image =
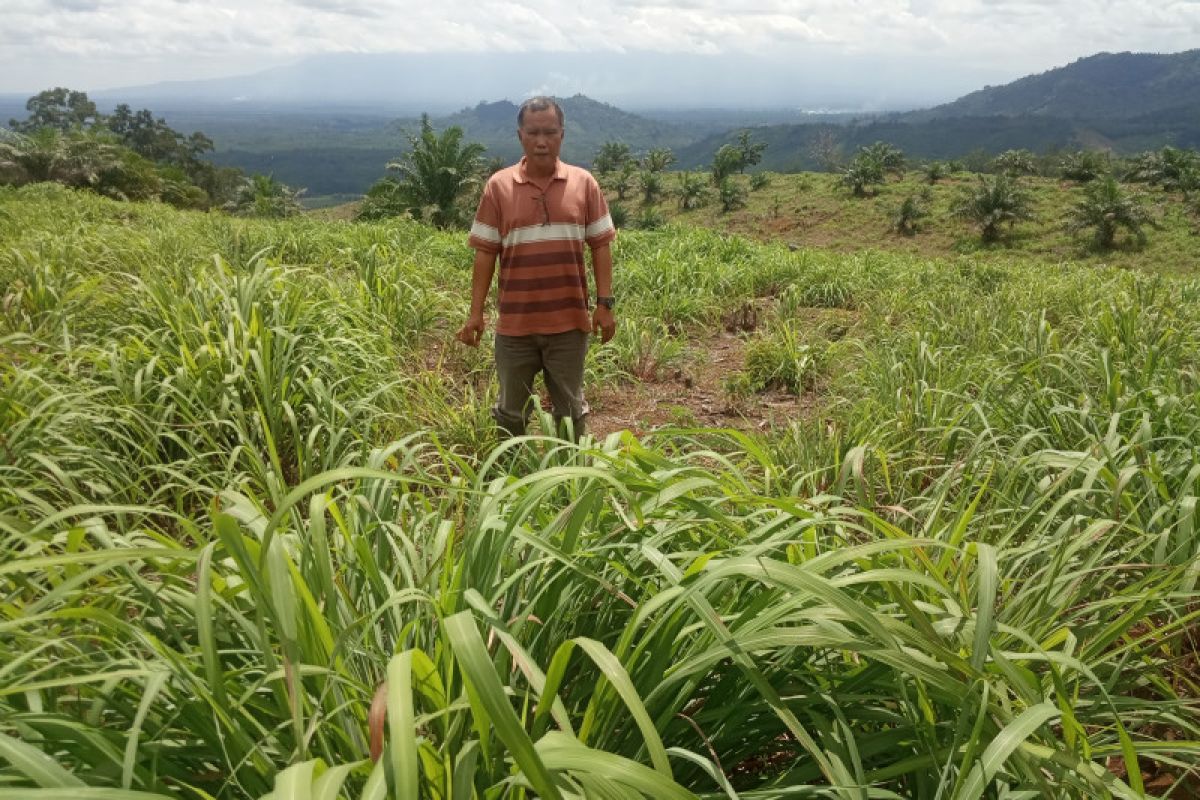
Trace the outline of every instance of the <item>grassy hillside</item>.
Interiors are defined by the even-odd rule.
[[[724,213],[710,186],[708,201],[698,209],[681,211],[677,197],[668,196],[652,205],[656,213],[669,222],[713,228],[762,240],[851,252],[874,249],[928,258],[950,258],[967,253],[1002,261],[1027,260],[1118,266],[1151,272],[1195,276],[1199,268],[1194,255],[1200,244],[1200,218],[1180,195],[1138,185],[1126,187],[1152,212],[1157,229],[1147,228],[1147,244],[1140,248],[1134,241],[1120,240],[1115,250],[1100,252],[1094,248],[1086,232],[1073,235],[1065,224],[1072,207],[1083,198],[1083,187],[1071,181],[1031,177],[1020,179],[1032,195],[1034,220],[1018,223],[1004,241],[985,246],[969,223],[951,214],[958,195],[978,182],[978,176],[962,171],[929,186],[918,171],[910,171],[902,180],[892,177],[871,196],[858,198],[840,184],[838,175],[826,173],[770,174],[766,187],[749,191],[749,175],[737,178],[747,191],[745,208]],[[915,235],[907,236],[892,232],[893,217],[905,198],[929,190],[928,215]],[[610,193],[609,200],[626,206],[631,224],[636,226],[646,210],[635,189],[623,203]],[[679,174],[665,175],[664,186],[677,193]]]
[[[538,435],[498,447],[486,417],[492,390],[487,353],[455,346],[451,333],[466,312],[470,256],[463,237],[408,223],[261,222],[109,201],[47,185],[0,191],[0,776],[0,797],[24,797],[151,797],[921,798],[1195,796],[1198,758],[1196,528],[1200,291],[1197,281],[1057,260],[796,249],[685,227],[622,234],[616,245],[619,337],[589,355],[598,436],[577,444]],[[632,434],[610,423],[643,386],[658,387],[676,424]],[[688,393],[711,377],[737,430],[695,426]],[[782,397],[794,404],[774,423],[766,411]]]

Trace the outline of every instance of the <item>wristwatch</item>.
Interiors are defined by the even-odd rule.
[[[614,309],[615,302],[615,298],[611,296],[605,297],[597,296],[596,300],[597,306],[602,306],[610,310]]]

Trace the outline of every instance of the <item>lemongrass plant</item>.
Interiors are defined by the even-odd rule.
[[[447,333],[465,310],[470,254],[461,238],[409,223],[358,225],[248,221],[109,201],[39,186],[0,191],[0,653],[0,798],[721,797],[1140,797],[1193,791],[1200,745],[1195,681],[1198,307],[1195,286],[1112,271],[991,259],[928,263],[895,255],[797,252],[690,229],[621,236],[617,286],[630,319],[661,320],[662,347],[685,348],[731,308],[754,300],[790,331],[837,314],[843,337],[824,357],[813,415],[761,436],[678,428],[574,443],[543,435],[498,444],[486,422],[490,388],[484,356],[454,350]],[[595,354],[592,377],[615,379],[621,367]],[[386,745],[372,762],[372,724]]]

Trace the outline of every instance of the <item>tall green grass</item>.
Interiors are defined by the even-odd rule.
[[[1197,349],[1200,327],[1195,284],[1064,264],[1008,265],[787,251],[691,229],[622,236],[617,283],[627,329],[656,331],[656,347],[685,348],[741,302],[767,309],[759,339],[806,334],[823,355],[814,368],[815,413],[760,438],[727,431],[670,429],[577,444],[539,435],[498,445],[487,423],[487,356],[448,345],[466,305],[470,258],[462,239],[408,223],[362,226],[232,220],[34,188],[0,192],[0,375],[0,798],[178,796],[196,798],[1136,797],[1193,791],[1197,760]],[[647,354],[637,341],[593,353],[592,380],[616,380]],[[371,763],[372,704],[386,710],[383,757]],[[812,321],[831,308],[849,321],[836,334]]]

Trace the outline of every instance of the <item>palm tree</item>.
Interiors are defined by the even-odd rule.
[[[919,194],[911,194],[907,196],[893,214],[891,228],[894,232],[910,237],[920,230],[922,220],[929,216],[928,204],[932,196],[927,189]]]
[[[643,197],[643,205],[651,205],[655,203],[663,193],[663,181],[661,173],[649,170],[644,170],[640,176],[640,181]]]
[[[679,187],[677,191],[680,210],[690,210],[702,206],[707,200],[707,192],[704,180],[699,173],[680,172],[679,177]]]
[[[77,187],[91,187],[96,183],[102,173],[119,163],[119,148],[98,136],[82,132],[64,133],[55,128],[43,127],[27,135],[16,133],[10,134],[0,141],[0,175],[12,175],[11,182],[17,184],[54,181]]]
[[[624,164],[632,159],[632,154],[629,145],[622,142],[612,140],[603,143],[597,152],[592,165],[593,171],[598,175],[603,177],[620,169]]]
[[[1138,158],[1129,179],[1154,185],[1158,185],[1167,191],[1183,191],[1185,197],[1200,184],[1200,156],[1195,151],[1167,146],[1158,151],[1147,152]]]
[[[654,148],[647,153],[642,160],[642,165],[644,170],[651,173],[659,173],[665,171],[671,164],[675,163],[676,158],[672,151],[668,148]]]
[[[712,183],[720,188],[726,178],[741,169],[742,159],[742,151],[734,144],[724,144],[715,152],[712,167]]]
[[[1010,149],[997,156],[992,163],[993,171],[1012,177],[1036,174],[1037,170],[1037,163],[1034,154],[1028,150],[1022,149]]]
[[[876,163],[882,172],[903,175],[905,170],[906,160],[902,150],[886,142],[877,141],[871,145],[860,148],[856,159],[862,159]]]
[[[297,214],[303,209],[297,199],[305,190],[294,190],[277,180],[271,175],[258,174],[246,179],[234,201],[226,206],[226,209],[240,216],[249,216],[273,218],[283,218]]]
[[[1142,245],[1146,240],[1143,225],[1154,225],[1153,218],[1138,199],[1126,193],[1112,175],[1091,182],[1085,187],[1083,198],[1073,207],[1068,222],[1068,228],[1072,233],[1088,229],[1093,230],[1093,241],[1098,249],[1106,250],[1113,247],[1118,230],[1123,228],[1136,238],[1137,244]]]
[[[746,168],[754,166],[761,162],[763,153],[767,147],[767,142],[751,142],[751,131],[746,129],[739,132],[737,146],[741,156],[741,165],[738,171],[743,173]]]
[[[616,173],[612,181],[612,188],[617,194],[619,200],[625,200],[629,192],[632,190],[636,173],[636,164],[631,160],[623,163],[620,169]]]
[[[986,244],[1000,239],[1001,227],[1007,225],[1010,230],[1017,221],[1033,219],[1030,196],[1012,177],[1002,174],[991,177],[981,175],[975,188],[965,188],[953,209],[955,215],[968,220],[979,226],[982,239]]]
[[[723,213],[728,213],[734,210],[744,207],[746,203],[747,191],[740,183],[731,176],[725,176],[718,185],[718,195]]]
[[[389,203],[376,203],[375,212],[380,216],[407,213],[418,219],[427,218],[438,227],[447,228],[461,225],[466,217],[459,200],[479,183],[483,167],[482,156],[486,149],[482,144],[471,142],[463,143],[463,130],[456,126],[448,127],[440,136],[434,131],[428,115],[422,115],[420,134],[408,136],[411,149],[398,159],[387,164],[387,169],[396,173],[396,177],[383,179],[368,194],[369,199],[373,191],[379,198],[388,197]],[[378,213],[385,208],[391,213]],[[364,212],[370,213],[365,205]]]
[[[852,191],[853,195],[857,197],[865,197],[869,187],[883,183],[885,175],[884,169],[880,160],[872,155],[860,151],[844,170],[840,179],[841,183]]]
[[[1065,155],[1061,163],[1061,175],[1064,179],[1071,180],[1081,183],[1087,183],[1111,172],[1112,166],[1110,157],[1107,152],[1092,150],[1082,150]]]
[[[933,161],[927,164],[923,167],[923,171],[926,182],[931,185],[935,184],[940,180],[946,177],[949,171],[947,167],[943,162]]]

